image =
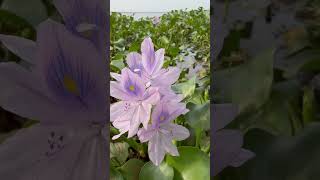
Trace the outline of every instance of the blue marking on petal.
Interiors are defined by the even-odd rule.
[[[61,52],[57,56],[50,60],[50,63],[48,63],[46,78],[47,84],[49,88],[53,93],[57,99],[64,100],[62,101],[71,103],[75,105],[77,104],[87,108],[88,104],[88,97],[90,93],[94,95],[94,89],[96,86],[96,82],[92,80],[89,73],[83,65],[79,63],[73,65],[69,59],[68,61],[64,55],[61,49],[57,52]]]

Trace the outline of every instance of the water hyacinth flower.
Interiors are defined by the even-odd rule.
[[[160,23],[161,19],[159,16],[156,16],[152,18],[152,21],[153,25],[156,25]]]
[[[167,69],[162,69],[164,58],[164,48],[154,52],[154,46],[150,37],[144,39],[141,46],[141,54],[134,52],[128,54],[126,60],[129,67],[122,69],[121,74],[111,73],[111,75],[115,81],[110,81],[110,88],[111,96],[121,101],[111,104],[110,115],[111,121],[114,127],[118,129],[120,133],[111,139],[116,139],[128,131],[128,138],[137,134],[141,142],[148,142],[148,152],[150,160],[155,164],[159,165],[167,152],[174,156],[178,156],[179,153],[176,147],[172,142],[174,140],[183,140],[189,137],[189,131],[185,127],[173,123],[172,121],[182,114],[187,114],[186,104],[181,102],[184,98],[182,95],[176,94],[171,89],[171,85],[178,80],[180,73],[180,69],[175,67],[170,67]],[[140,128],[141,123],[143,126]]]
[[[147,89],[141,77],[134,73],[128,68],[124,68],[121,72],[121,76],[113,76],[119,81],[110,81],[110,96],[122,100],[111,105],[110,110],[110,119],[114,126],[120,130],[120,134],[113,137],[112,139],[116,139],[128,131],[128,137],[132,137],[136,134],[141,123],[146,128],[148,124],[151,112],[152,105],[155,105],[160,99],[160,95],[157,88],[151,87]]]
[[[107,65],[101,54],[91,42],[85,39],[74,35],[61,24],[48,20],[39,25],[37,29],[37,42],[30,47],[24,48],[25,44],[31,44],[28,40],[10,36],[1,35],[0,40],[5,41],[4,45],[10,45],[10,49],[32,64],[30,71],[14,63],[0,63],[0,81],[1,85],[0,106],[7,110],[23,117],[40,121],[40,123],[29,128],[21,130],[17,134],[0,145],[0,176],[4,179],[59,179],[63,180],[76,179],[107,179],[106,171],[107,163],[105,153],[108,147],[104,134],[107,118],[107,106],[105,86],[107,80],[105,68]],[[23,45],[18,42],[28,42]],[[29,53],[32,48],[35,53]],[[87,167],[96,167],[95,170]],[[73,169],[72,174],[69,169]]]
[[[140,77],[144,78],[144,76],[142,76],[142,73],[144,73],[144,69],[142,63],[142,58],[140,54],[136,52],[132,52],[128,54],[126,60],[127,63],[129,68],[132,72],[134,72],[140,76]]]
[[[141,55],[137,53],[130,53],[127,57],[127,63],[132,71],[140,75],[148,88],[150,86],[159,88],[159,91],[162,96],[172,92],[170,86],[175,83],[178,79],[180,75],[181,70],[177,67],[170,67],[166,69],[162,68],[164,61],[164,55],[165,49],[160,49],[155,52],[153,43],[150,37],[146,37],[143,41],[141,45]]]
[[[86,38],[90,40],[94,43],[97,48],[105,53],[106,49],[107,40],[107,36],[106,29],[109,27],[107,19],[107,1],[99,0],[67,0],[69,1],[61,0],[52,0],[55,6],[62,16],[66,25],[66,27],[74,33]]]
[[[167,69],[162,69],[162,68],[164,61],[164,55],[165,51],[164,49],[160,49],[155,52],[153,43],[151,38],[147,36],[143,41],[141,45],[141,55],[142,63],[144,70],[146,73],[146,75],[152,84],[156,83],[158,85],[170,85],[177,81],[179,77],[180,73],[180,69],[176,67],[170,67]],[[166,81],[163,81],[165,77]]]
[[[158,104],[157,104],[152,114],[152,123],[148,125],[147,129],[143,128],[139,130],[138,135],[139,139],[142,143],[144,142],[148,142],[148,154],[151,161],[157,166],[159,166],[163,160],[166,153],[168,153],[174,156],[180,156],[176,146],[171,142],[174,140],[182,141],[190,136],[188,129],[180,125],[172,123],[172,121],[182,114],[186,114],[188,111],[186,108],[185,104],[181,103],[166,101],[162,101]]]
[[[37,30],[37,41],[35,47],[34,58],[28,61],[33,65],[29,71],[13,63],[1,63],[1,69],[2,91],[10,94],[3,95],[0,102],[2,107],[22,116],[47,122],[55,122],[59,121],[66,123],[65,121],[87,122],[89,118],[92,122],[106,122],[106,99],[107,95],[105,91],[106,75],[105,67],[107,66],[101,55],[96,49],[91,42],[75,36],[71,33],[62,25],[50,20],[48,20],[41,24]],[[29,55],[29,50],[24,51],[18,47],[16,51],[20,51],[21,56],[25,57]],[[34,102],[39,99],[39,103],[34,103],[35,107],[31,107],[26,100],[30,97],[29,101]],[[11,36],[1,35],[0,40],[6,39]],[[16,97],[21,94],[20,89],[25,91],[23,97]],[[14,89],[18,94],[14,96]],[[24,108],[29,110],[25,112]],[[22,82],[21,77],[24,77]]]

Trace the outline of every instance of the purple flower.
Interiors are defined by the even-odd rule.
[[[3,108],[27,118],[39,120],[43,122],[56,122],[91,123],[93,122],[106,123],[106,99],[107,95],[105,91],[106,76],[105,63],[101,55],[89,41],[76,37],[63,26],[50,20],[39,25],[37,33],[37,41],[34,45],[32,42],[16,37],[1,35],[0,39],[10,45],[12,50],[35,66],[31,67],[31,72],[14,63],[4,63],[0,64],[0,75],[1,87],[0,104]],[[20,42],[26,42],[29,46],[25,49]],[[33,49],[34,53],[30,54]]]
[[[161,18],[157,16],[156,16],[152,18],[152,23],[155,25],[159,24],[161,20]]]
[[[179,115],[187,113],[188,111],[183,103],[172,102],[168,101],[164,102],[163,100],[158,104],[157,104],[152,114],[152,125],[150,123],[146,129],[139,129],[138,133],[139,140],[142,142],[148,142],[148,152],[150,160],[156,165],[160,165],[165,155],[165,153],[169,153],[173,156],[178,156],[179,153],[176,147],[171,141],[176,140],[180,141],[189,137],[189,133],[188,129],[180,125],[172,123],[172,120],[176,119]]]
[[[165,95],[169,93],[172,93],[170,87],[173,84],[177,81],[180,75],[180,69],[176,67],[170,67],[166,69],[162,68],[164,61],[164,49],[160,49],[155,52],[154,50],[154,46],[150,37],[144,39],[141,45],[141,55],[137,53],[132,53],[128,54],[127,59],[127,63],[132,71],[140,75],[148,88],[150,86],[158,88],[161,95]]]
[[[110,86],[110,95],[123,101],[112,104],[110,111],[111,111],[110,118],[114,126],[120,130],[120,134],[112,138],[115,139],[119,137],[124,133],[128,132],[128,137],[134,136],[137,132],[141,122],[146,129],[150,118],[152,105],[154,105],[159,101],[160,97],[158,89],[153,87],[147,88],[143,82],[142,78],[138,75],[134,73],[128,68],[124,68],[121,72],[121,76],[117,76],[116,74],[111,74],[119,81],[111,81]]]
[[[136,73],[137,74],[141,77],[143,78],[145,75],[142,76],[142,73],[145,73],[142,63],[142,58],[140,54],[136,52],[132,52],[127,55],[126,61],[131,71]]]
[[[0,144],[0,158],[1,162],[0,167],[0,171],[1,179],[7,180],[30,179],[62,180],[79,179],[89,179],[94,180],[107,179],[108,176],[106,170],[108,161],[104,160],[107,158],[106,152],[109,147],[106,140],[99,136],[101,129],[99,126],[90,128],[76,125],[48,125],[38,124],[28,128],[21,129],[12,136]]]
[[[105,85],[107,81],[105,67],[107,66],[101,54],[91,42],[87,40],[74,35],[61,24],[48,20],[39,25],[37,31],[37,42],[11,36],[0,35],[0,40],[19,56],[32,64],[31,69],[26,69],[15,63],[0,63],[0,81],[1,85],[0,106],[9,111],[29,119],[40,120],[39,124],[20,131],[14,136],[6,140],[0,147],[0,160],[3,164],[0,168],[0,176],[5,179],[79,179],[80,176],[89,178],[98,176],[105,179],[107,176],[104,170],[107,166],[104,153],[107,149],[107,143],[103,135],[103,130],[106,126],[107,120],[107,94],[105,90]],[[89,162],[97,168],[93,170],[88,170],[87,166]],[[85,166],[78,162],[87,162]],[[67,170],[73,169],[72,174]],[[93,155],[97,159],[92,159]]]
[[[104,53],[106,49],[107,37],[106,31],[108,27],[107,14],[107,2],[102,0],[67,0],[69,1],[61,0],[54,0],[53,2],[56,7],[62,16],[68,29],[74,33],[82,36],[86,38],[91,40],[97,46],[99,50],[103,50]]]
[[[121,100],[122,101],[112,104],[110,117],[114,127],[115,127],[121,132],[111,139],[116,139],[128,131],[128,137],[131,137],[138,133],[138,136],[141,142],[149,142],[148,149],[149,157],[154,164],[159,165],[167,152],[174,156],[180,155],[176,147],[171,140],[185,140],[189,135],[189,131],[184,127],[171,122],[180,115],[189,112],[184,103],[181,103],[183,96],[175,94],[170,86],[178,80],[180,73],[180,69],[175,67],[171,67],[167,69],[162,68],[164,61],[164,49],[160,49],[155,52],[151,38],[145,38],[141,45],[141,54],[134,52],[128,54],[126,60],[129,68],[124,68],[121,72],[121,74],[111,73],[112,78],[117,81],[111,81],[111,96]],[[150,116],[153,104],[154,106],[150,124]],[[143,124],[143,128],[139,129],[141,123]]]

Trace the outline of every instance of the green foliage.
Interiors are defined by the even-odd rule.
[[[45,6],[41,0],[30,0],[26,1],[16,0],[4,0],[2,3],[1,8],[9,11],[15,14],[20,17],[24,18],[26,20],[35,27],[41,22],[47,18],[47,11]]]
[[[161,21],[157,24],[152,24],[152,18],[135,19],[132,17],[116,13],[112,13],[110,18],[111,40],[111,71],[118,72],[126,65],[126,57],[129,52],[140,52],[141,43],[146,36],[151,36],[156,49],[165,48],[165,58],[164,67],[173,66],[181,66],[182,72],[177,83],[172,86],[172,89],[178,93],[183,95],[185,103],[189,102],[190,112],[185,116],[178,117],[175,122],[189,128],[192,136],[183,142],[175,142],[180,154],[180,157],[170,157],[169,154],[159,167],[155,166],[148,158],[147,147],[147,143],[140,143],[137,139],[133,138],[120,137],[112,146],[122,146],[115,152],[111,151],[111,159],[120,161],[122,163],[113,163],[111,169],[113,179],[144,180],[157,180],[188,179],[206,180],[210,179],[209,174],[209,162],[210,140],[210,125],[209,96],[210,80],[209,76],[210,66],[210,42],[209,38],[210,30],[209,12],[199,8],[200,9],[188,11],[172,11],[161,16]],[[111,127],[111,135],[118,134],[117,130]],[[192,73],[196,66],[202,67]],[[128,159],[123,165],[122,161]],[[190,146],[180,147],[187,144]],[[204,174],[199,176],[199,172]]]
[[[141,169],[144,164],[144,162],[140,160],[136,159],[131,159],[128,161],[119,169],[122,174],[124,178],[124,179],[129,180],[138,180],[139,178],[139,174]]]
[[[245,111],[249,108],[259,108],[266,101],[269,96],[270,90],[272,84],[273,74],[273,50],[267,50],[253,59],[246,63],[232,68],[228,68],[220,71],[216,71],[214,74],[213,80],[216,86],[214,87],[216,88],[213,96],[216,101],[233,103],[239,106],[240,111]]]
[[[209,73],[210,37],[209,39],[210,31],[210,25],[209,12],[201,8],[197,10],[186,11],[178,10],[162,15],[160,23],[156,25],[153,24],[151,18],[143,18],[136,20],[132,17],[113,12],[110,17],[111,43],[111,59],[112,65],[114,60],[125,60],[125,57],[128,52],[139,51],[142,40],[147,36],[149,36],[153,39],[156,49],[165,48],[166,64],[170,64],[173,65],[186,55],[195,54],[196,62],[205,62],[207,67],[206,68],[207,73]]]
[[[110,162],[112,166],[120,166],[125,162],[128,157],[129,153],[128,151],[129,145],[125,142],[121,142],[123,143],[110,143],[110,157],[111,161]]]
[[[316,168],[319,164],[319,144],[317,140],[320,131],[319,126],[319,97],[320,80],[319,75],[320,71],[319,56],[320,48],[319,43],[320,31],[319,20],[320,16],[319,12],[320,4],[318,0],[307,0],[305,5],[302,1],[288,2],[288,6],[295,6],[296,10],[287,13],[282,6],[273,14],[269,24],[264,22],[266,14],[260,14],[253,20],[237,21],[238,25],[243,23],[245,28],[239,30],[233,27],[225,28],[227,36],[222,43],[222,50],[215,61],[213,77],[214,90],[212,96],[215,103],[232,103],[238,105],[240,109],[240,113],[228,128],[240,129],[244,134],[244,148],[254,151],[257,156],[239,168],[227,168],[214,178],[218,180],[258,180],[270,179],[274,180],[287,179],[293,180],[304,179],[319,179],[320,175]],[[295,19],[272,22],[281,13],[297,18]],[[257,12],[273,8],[272,5],[280,3],[276,1],[271,5],[267,3],[254,10]],[[274,41],[265,38],[262,36],[278,32]],[[233,9],[232,15],[245,13],[249,10]],[[279,32],[272,26],[286,26],[285,30]],[[224,5],[228,8],[234,8],[231,1],[227,1]],[[299,20],[299,26],[289,26],[294,20]],[[256,23],[266,26],[266,29],[260,28],[254,28]],[[251,42],[247,47],[242,44],[243,39]],[[261,44],[268,44],[264,48],[258,49]],[[252,0],[248,5],[254,5]]]
[[[175,157],[168,155],[166,159],[166,162],[176,170],[175,173],[175,178],[173,179],[186,180],[196,179],[203,180],[209,180],[210,178],[210,161],[209,156],[197,148],[193,147],[180,147],[178,148],[180,155],[180,156]]]
[[[141,180],[172,180],[174,176],[174,172],[173,168],[166,163],[164,161],[160,166],[156,166],[151,162],[149,162],[145,164],[141,170],[139,178]]]

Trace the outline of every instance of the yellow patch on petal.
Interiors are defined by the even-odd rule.
[[[77,95],[79,95],[79,91],[80,92],[77,84],[76,81],[69,76],[65,76],[63,80],[63,83],[66,90],[71,93]]]
[[[160,119],[162,121],[166,118],[163,116],[161,116]]]
[[[132,85],[130,85],[129,89],[131,90],[129,91],[134,91],[135,89],[136,88]]]

